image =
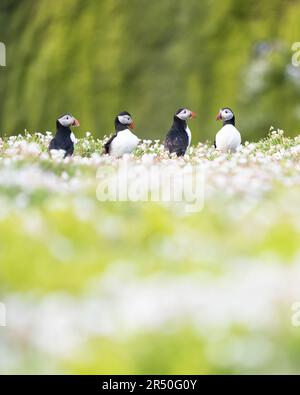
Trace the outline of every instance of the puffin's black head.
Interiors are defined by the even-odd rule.
[[[124,130],[130,128],[130,129],[134,129],[135,128],[135,124],[132,119],[131,115],[126,111],[123,111],[118,114],[115,119],[115,125],[116,131],[119,131]]]
[[[72,127],[76,127],[80,126],[80,124],[78,120],[70,114],[65,114],[58,118],[56,122],[58,128],[59,127],[69,128]]]
[[[230,108],[226,107],[221,109],[220,110],[216,118],[216,120],[223,120],[223,123],[229,123],[234,125],[235,119],[234,113],[233,112]]]
[[[181,108],[177,110],[174,116],[174,119],[179,119],[183,121],[188,121],[186,120],[194,118],[196,117],[196,113],[186,108]]]

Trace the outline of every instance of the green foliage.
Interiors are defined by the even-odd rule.
[[[114,114],[125,108],[132,113],[138,126],[137,133],[144,138],[163,138],[170,125],[175,108],[186,106],[197,112],[198,118],[191,126],[194,142],[212,139],[219,126],[213,121],[217,110],[222,106],[232,106],[235,112],[238,126],[246,140],[262,137],[261,131],[267,129],[270,124],[289,130],[291,135],[295,135],[299,130],[300,69],[291,66],[291,44],[300,38],[300,5],[296,2],[283,2],[279,0],[263,0],[257,4],[232,0],[221,1],[139,0],[63,0],[20,1],[8,0],[0,2],[0,39],[7,45],[7,68],[0,68],[0,131],[3,135],[23,131],[25,127],[34,130],[54,130],[56,117],[62,113],[70,111],[82,121],[81,134],[88,130],[96,136],[102,137],[113,129]]]

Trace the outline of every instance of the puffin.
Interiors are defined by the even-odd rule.
[[[166,136],[164,145],[166,150],[170,153],[176,153],[177,156],[184,156],[191,142],[191,132],[188,126],[187,121],[189,119],[196,118],[196,113],[186,108],[181,108],[176,111],[173,119],[173,123],[171,128]]]
[[[131,154],[137,146],[140,140],[130,129],[135,129],[135,124],[132,119],[131,115],[127,111],[123,111],[118,114],[115,119],[115,132],[104,145],[104,149],[105,153],[117,157],[121,157],[125,154]]]
[[[56,133],[54,137],[51,141],[48,149],[49,151],[54,150],[64,150],[65,152],[64,159],[68,156],[72,156],[74,149],[74,143],[76,143],[76,139],[70,128],[71,127],[76,127],[80,126],[80,122],[74,117],[70,114],[65,114],[58,118],[56,122]]]
[[[216,149],[222,152],[235,152],[238,147],[240,146],[241,142],[241,137],[240,132],[236,129],[235,124],[235,117],[233,111],[229,108],[221,108],[215,120],[223,120],[223,126],[216,135],[214,144]]]

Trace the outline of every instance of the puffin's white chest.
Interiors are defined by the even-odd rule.
[[[73,132],[70,134],[70,138],[74,145],[75,144],[77,143],[77,140]]]
[[[119,157],[127,153],[130,153],[135,149],[139,142],[139,140],[129,129],[125,129],[127,130],[120,131],[111,143],[110,149],[110,153],[115,156]]]
[[[188,126],[188,124],[185,129],[186,132],[188,136],[188,148],[190,146],[191,140],[191,132]]]
[[[221,130],[217,133],[215,143],[216,141],[216,148],[222,152],[229,152],[227,151],[235,152],[238,147],[241,143],[241,136],[239,132],[235,127],[235,126],[229,124],[224,126],[223,126]]]

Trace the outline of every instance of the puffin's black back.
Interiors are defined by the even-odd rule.
[[[165,141],[165,148],[171,153],[175,152],[177,156],[183,156],[186,152],[189,143],[189,139],[186,130],[187,125],[186,121],[174,116],[174,120],[171,128],[167,134]],[[177,114],[183,109],[179,109],[176,113]]]
[[[72,140],[71,139],[71,130],[69,127],[65,127],[59,123],[58,119],[56,123],[57,130],[55,136],[51,141],[49,145],[49,151],[54,149],[57,150],[65,150],[65,158],[66,156],[70,156],[73,154],[74,150],[74,144]]]

